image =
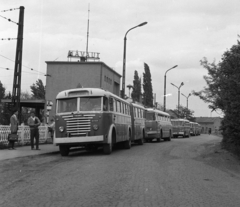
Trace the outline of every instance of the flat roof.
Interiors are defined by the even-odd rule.
[[[38,108],[44,109],[45,104],[45,100],[41,99],[37,99],[33,100],[31,99],[21,99],[20,102],[20,106],[23,107]],[[10,99],[2,99],[1,102],[4,103],[10,103],[13,101]]]
[[[107,65],[103,62],[99,61],[86,62],[80,61],[79,62],[75,61],[74,62],[70,61],[44,61],[48,64],[56,64],[54,65],[60,64],[77,65],[103,65],[113,72],[120,77],[122,77],[121,75],[112,68]]]

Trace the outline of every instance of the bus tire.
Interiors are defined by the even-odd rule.
[[[162,135],[162,131],[161,131],[158,138],[157,139],[156,138],[157,142],[161,142]]]
[[[145,132],[143,130],[143,134],[142,137],[139,141],[139,143],[138,141],[139,145],[143,145],[145,141]]]
[[[130,149],[131,147],[131,133],[129,130],[129,139],[125,141],[124,142],[124,148],[126,149]]]
[[[144,143],[144,138],[141,138],[138,142],[139,145],[143,145]]]
[[[126,149],[130,149],[131,147],[131,139],[124,141],[124,148]]]
[[[68,156],[70,150],[68,146],[66,146],[60,145],[59,148],[61,156]]]
[[[172,134],[170,129],[169,134],[169,138],[168,136],[167,141],[171,141]]]
[[[104,154],[109,154],[107,155],[111,154],[112,150],[112,143],[108,144],[104,144],[103,146],[103,150]]]

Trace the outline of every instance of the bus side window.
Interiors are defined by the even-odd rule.
[[[122,103],[122,113],[125,114],[125,103]]]
[[[110,107],[110,111],[114,111],[114,99],[111,97],[110,96],[109,103]]]
[[[107,97],[103,97],[103,111],[108,111],[108,98]]]

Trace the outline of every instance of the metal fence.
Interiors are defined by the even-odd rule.
[[[26,145],[30,144],[30,130],[29,126],[19,126],[18,133],[18,137],[19,137],[17,142],[14,143],[17,145]],[[8,136],[10,133],[10,126],[2,125],[0,125],[0,146],[7,146],[8,144]],[[46,126],[39,126],[39,143],[46,143],[47,141],[50,137],[48,131],[48,127]]]

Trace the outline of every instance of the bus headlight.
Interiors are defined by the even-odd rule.
[[[98,126],[99,125],[95,124],[94,123],[93,128],[95,131],[98,130]]]
[[[63,132],[64,131],[64,127],[62,126],[60,126],[59,129],[60,132]]]

